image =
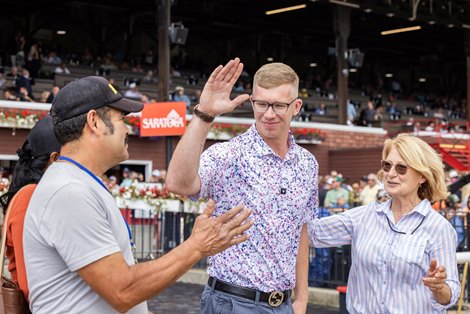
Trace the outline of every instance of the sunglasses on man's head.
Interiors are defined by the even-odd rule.
[[[408,167],[407,165],[401,164],[400,163],[394,164],[391,162],[382,160],[381,163],[382,169],[384,172],[388,172],[393,168],[391,167],[395,166],[395,171],[400,175],[405,175],[407,171]]]

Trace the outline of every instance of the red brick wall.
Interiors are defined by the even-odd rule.
[[[325,142],[320,144],[300,144],[305,148],[315,155],[318,161],[321,175],[329,173],[333,169],[341,172],[355,179],[376,169],[370,165],[375,165],[376,156],[380,159],[380,155],[385,135],[380,135],[364,133],[356,133],[328,130],[324,130],[327,136]],[[166,140],[164,137],[150,138],[141,138],[131,135],[129,143],[130,159],[141,160],[149,160],[153,161],[153,167],[161,169],[166,168]],[[29,131],[30,130],[16,130],[16,134],[12,136],[12,129],[6,128],[0,128],[0,154],[15,154],[17,148],[21,147]],[[179,137],[172,137],[173,149],[178,143]],[[207,140],[205,149],[217,141]]]

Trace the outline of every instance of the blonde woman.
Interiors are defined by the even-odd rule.
[[[406,134],[401,134],[394,139],[386,140],[382,154],[381,169],[378,173],[378,179],[383,181],[384,186],[391,199],[383,203],[374,202],[364,206],[358,207],[341,214],[314,220],[309,226],[309,236],[312,245],[318,248],[352,244],[352,264],[349,276],[347,294],[347,309],[349,313],[443,313],[457,301],[460,293],[460,287],[456,261],[457,234],[449,222],[431,207],[431,203],[447,197],[447,191],[444,179],[443,163],[437,153],[426,143],[420,139]]]

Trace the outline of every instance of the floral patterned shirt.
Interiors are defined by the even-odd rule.
[[[201,157],[199,172],[201,180],[201,189],[198,196],[213,199],[216,203],[215,215],[219,215],[240,203],[253,209],[252,219],[255,224],[247,232],[250,236],[247,241],[232,247],[210,258],[209,275],[230,283],[259,290],[266,292],[291,289],[295,286],[296,260],[302,226],[317,216],[318,198],[318,163],[312,154],[295,143],[291,132],[289,136],[289,149],[284,159],[280,158],[261,137],[253,124],[247,132],[227,142],[215,144],[206,150]]]

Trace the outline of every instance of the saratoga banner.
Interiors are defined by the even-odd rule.
[[[140,131],[140,136],[170,136],[183,135],[185,130],[186,122],[186,102],[159,102],[157,103],[145,103],[141,118]]]

